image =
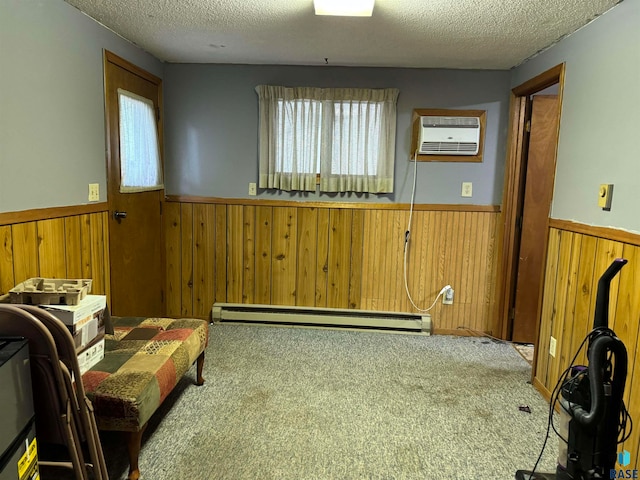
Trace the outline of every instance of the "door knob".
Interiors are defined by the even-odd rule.
[[[119,221],[119,220],[127,217],[127,212],[123,211],[114,211],[113,216],[113,218]]]

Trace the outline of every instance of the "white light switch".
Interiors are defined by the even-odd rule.
[[[462,182],[462,187],[461,196],[464,197],[472,197],[472,182]]]

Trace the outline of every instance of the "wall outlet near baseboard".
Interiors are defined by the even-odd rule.
[[[549,350],[549,354],[553,357],[555,358],[556,354],[556,349],[557,343],[556,339],[552,336],[550,338]]]
[[[453,304],[454,292],[454,291],[450,286],[445,292],[443,298],[443,304],[448,305],[449,305]]]

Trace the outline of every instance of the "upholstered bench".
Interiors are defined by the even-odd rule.
[[[111,317],[114,333],[105,335],[105,358],[85,373],[82,379],[87,396],[92,402],[98,429],[121,431],[128,433],[128,446],[130,466],[129,479],[134,480],[140,476],[138,462],[142,434],[149,419],[193,363],[197,361],[196,383],[201,386],[204,381],[202,375],[205,348],[208,341],[208,324],[205,320],[132,317]]]

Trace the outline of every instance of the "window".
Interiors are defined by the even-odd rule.
[[[159,149],[158,133],[155,118],[155,109],[152,101],[148,99],[118,88],[120,148],[120,193],[127,193],[163,189],[162,170]]]
[[[320,191],[331,192],[343,192],[347,191],[381,193],[392,192],[394,167],[397,89],[345,89],[293,88],[273,86],[258,86],[256,90],[259,98],[260,114],[260,171],[259,184],[261,188],[316,191],[318,175],[320,179]]]

